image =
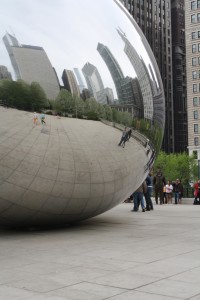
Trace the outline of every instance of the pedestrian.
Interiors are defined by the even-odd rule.
[[[180,183],[178,177],[175,182],[173,188],[174,186],[173,190],[174,190],[175,204],[177,205],[179,201],[179,196],[180,186],[179,188]]]
[[[145,210],[144,198],[144,194],[146,194],[147,190],[147,188],[146,181],[144,181],[137,190],[133,193],[134,206],[132,210],[133,211],[137,211],[139,210],[139,206],[141,203],[142,211],[143,212],[145,212],[146,208]]]
[[[146,179],[147,188],[147,192],[145,194],[146,206],[146,210],[148,211],[153,210],[153,203],[151,198],[152,194],[153,185],[152,184],[152,178],[151,173],[149,173]]]
[[[200,195],[199,191],[200,187],[200,180],[198,180],[194,185],[194,198],[195,196],[194,203],[192,204],[196,205],[200,204]]]
[[[38,117],[37,113],[35,112],[34,111],[33,119],[34,125],[37,125]]]
[[[128,131],[128,135],[127,140],[128,142],[131,137],[132,132],[132,128],[129,128]]]
[[[41,118],[41,122],[42,126],[46,125],[45,116],[45,114],[43,112],[40,117]]]
[[[163,189],[163,204],[167,204],[166,190],[166,186],[164,184]]]
[[[165,184],[165,178],[162,173],[160,167],[158,167],[157,171],[153,179],[153,183],[155,192],[155,200],[157,205],[158,203],[158,196],[160,201],[160,206],[163,202],[163,187]]]
[[[181,181],[180,179],[179,182],[179,202],[177,203],[182,204],[183,192],[184,191],[182,182]]]
[[[168,179],[168,182],[166,186],[166,195],[168,205],[170,201],[172,205],[172,195],[173,187],[170,181]]]
[[[123,145],[122,146],[124,149],[125,145],[125,144],[127,140],[128,136],[128,131],[127,127],[125,127],[122,133],[121,139],[118,145],[119,146]]]

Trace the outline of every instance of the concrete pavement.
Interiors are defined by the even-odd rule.
[[[146,212],[131,212],[132,204],[125,203],[95,218],[80,223],[75,226],[52,229],[32,229],[20,231],[1,228],[0,233],[0,299],[7,300],[15,299],[38,300],[91,300],[100,300],[107,299],[117,300],[184,299],[200,299],[200,236],[199,232],[200,224],[200,207],[189,205],[156,205],[154,211]]]

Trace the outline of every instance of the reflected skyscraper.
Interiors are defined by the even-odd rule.
[[[95,66],[88,62],[89,63],[86,63],[82,69],[83,74],[87,83],[88,88],[91,94],[97,101],[98,102],[102,103],[106,103],[106,97],[105,95],[103,82],[99,73],[99,72]]]
[[[4,43],[8,52],[13,68],[15,73],[16,79],[21,79],[30,84],[33,82],[38,82],[41,86],[49,99],[55,99],[58,94],[60,90],[58,79],[56,74],[46,53],[42,47],[26,45],[21,45],[15,37],[7,33],[3,38]]]
[[[64,87],[74,96],[80,96],[80,93],[78,85],[74,74],[73,71],[69,70],[64,69],[66,70],[63,71],[62,78],[64,85]]]
[[[133,46],[129,41],[124,33],[117,29],[117,31],[120,36],[125,43],[125,46],[124,51],[129,59],[137,75],[137,77],[139,81],[142,95],[143,99],[144,111],[144,118],[152,120],[153,118],[153,97],[150,82],[149,83],[148,71],[144,68],[144,64],[140,62],[143,60],[141,58]]]
[[[81,94],[82,92],[85,87],[81,74],[78,68],[75,68],[73,69],[75,74],[78,81],[78,84],[79,88]]]

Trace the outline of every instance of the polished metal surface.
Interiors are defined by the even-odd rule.
[[[81,99],[83,93],[94,99],[101,105],[110,105],[112,109],[132,112],[131,116],[125,113],[120,125],[116,120],[103,121],[92,121],[52,116],[48,116],[45,128],[41,125],[33,126],[33,114],[12,109],[0,108],[0,224],[11,225],[30,225],[66,223],[80,220],[97,215],[115,206],[131,194],[146,177],[160,148],[162,141],[165,119],[163,86],[155,59],[145,38],[135,22],[119,1],[115,0],[38,1],[31,2],[23,0],[3,0],[1,10],[0,33],[2,37],[0,44],[0,65],[6,66],[15,80],[21,79],[28,83],[38,81],[49,98],[55,101],[61,86],[66,85],[65,77],[68,81],[68,90],[75,96]],[[124,126],[133,127],[132,135],[124,148],[118,146]]]

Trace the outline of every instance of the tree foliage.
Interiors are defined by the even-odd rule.
[[[44,91],[41,86],[36,82],[32,82],[29,86],[29,84],[22,80],[14,81],[4,79],[0,81],[0,99],[5,101],[7,106],[15,107],[19,109],[30,110],[40,110],[48,105],[47,98]]]
[[[170,181],[176,180],[176,177],[180,179],[184,185],[189,185],[190,182],[194,182],[197,178],[198,174],[198,169],[194,156],[190,156],[186,153],[174,154],[175,153],[170,154],[166,154],[165,152],[160,151],[160,152],[155,162],[154,167],[155,171],[159,166],[161,168],[163,173],[165,176],[166,180],[172,180]]]

